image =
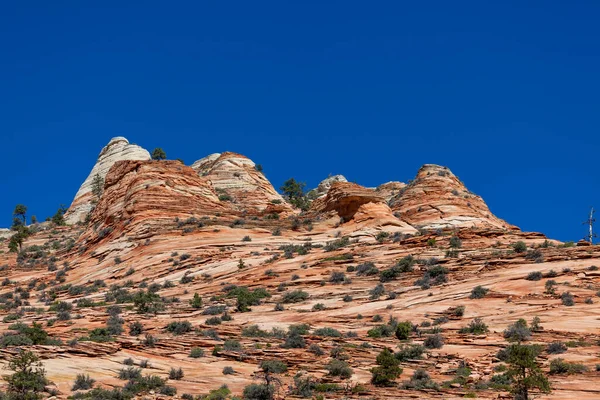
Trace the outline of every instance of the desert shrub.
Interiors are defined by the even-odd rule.
[[[450,239],[449,243],[450,247],[454,249],[461,248],[462,246],[462,242],[460,238],[456,236],[452,236]]]
[[[243,399],[248,400],[269,400],[273,398],[274,390],[273,386],[265,384],[250,384],[244,388],[243,393]]]
[[[339,377],[343,379],[347,379],[351,377],[353,373],[352,369],[350,367],[347,362],[340,360],[336,359],[332,359],[326,366],[325,368],[330,376],[335,376]]]
[[[424,346],[429,349],[438,349],[443,347],[445,341],[443,336],[439,334],[434,334],[426,337],[424,341]]]
[[[462,305],[454,307],[452,307],[448,308],[446,311],[447,314],[451,316],[458,317],[462,317],[464,314],[466,307]]]
[[[555,287],[557,284],[555,280],[549,279],[551,280],[546,281],[545,284],[545,293],[554,295],[556,293],[555,291]]]
[[[181,380],[184,376],[184,373],[182,369],[180,368],[171,368],[169,372],[169,379],[177,380]]]
[[[542,279],[543,275],[540,271],[532,271],[534,272],[530,272],[525,279],[531,281],[538,281]]]
[[[531,338],[531,332],[527,325],[527,323],[524,319],[520,319],[508,327],[503,333],[504,338],[512,342],[517,342],[526,341]]]
[[[561,301],[563,305],[568,306],[573,306],[574,304],[574,296],[569,292],[565,292],[561,294]]]
[[[411,380],[403,382],[403,387],[406,389],[419,390],[423,390],[427,389],[432,390],[439,390],[439,385],[433,381],[429,375],[425,370],[421,369],[416,369],[410,379]]]
[[[316,344],[311,344],[308,349],[309,352],[318,356],[321,356],[325,354],[321,347]]]
[[[211,317],[206,319],[205,322],[206,325],[213,325],[211,326],[219,325],[223,322],[222,321],[220,317],[214,316],[216,317]]]
[[[129,366],[131,367],[123,368],[119,371],[118,378],[122,380],[135,380],[141,378],[141,369],[133,367]]]
[[[239,341],[233,339],[229,339],[224,342],[223,347],[225,351],[241,351],[242,347]]]
[[[481,286],[482,285],[479,285],[474,288],[473,288],[469,297],[472,299],[480,299],[486,296],[486,295],[489,291],[489,289]]]
[[[518,242],[512,244],[512,246],[513,250],[517,253],[524,253],[527,249],[527,248],[526,244],[522,241],[518,241]]]
[[[376,362],[378,366],[371,369],[372,377],[370,382],[377,386],[391,386],[395,380],[399,377],[403,370],[399,366],[399,362],[388,348],[382,350],[376,358]]]
[[[74,391],[79,390],[88,390],[92,388],[95,382],[96,381],[89,376],[90,375],[84,374],[77,374],[74,384],[72,387],[73,392]]]
[[[347,237],[342,237],[342,238],[332,241],[328,242],[324,247],[324,250],[327,252],[333,251],[346,246],[350,244],[350,239]]]
[[[346,278],[345,273],[344,273],[340,271],[335,271],[331,273],[329,280],[329,282],[336,284],[343,283]]]
[[[317,336],[328,337],[342,337],[342,334],[337,330],[333,328],[327,327],[323,327],[325,328],[319,328],[314,330],[313,334]]]
[[[191,331],[192,330],[192,326],[190,322],[188,321],[173,321],[168,324],[166,328],[167,331],[176,335],[180,335]]]
[[[396,352],[394,356],[401,362],[412,360],[420,359],[425,350],[424,346],[420,345],[405,345],[400,347],[398,352]]]
[[[412,323],[409,321],[404,321],[406,322],[402,322],[398,323],[395,332],[396,337],[400,340],[408,340],[410,336],[410,332],[412,331]]]
[[[388,269],[382,271],[380,275],[380,282],[387,282],[395,279],[402,273],[411,272],[415,263],[414,258],[410,255],[402,258],[394,265]]]
[[[143,326],[140,322],[136,321],[129,325],[129,334],[133,336],[137,336],[143,333]]]
[[[483,334],[488,332],[488,328],[481,318],[477,317],[471,321],[469,325],[460,329],[459,332],[465,334],[465,333],[476,334]]]
[[[563,343],[559,341],[556,341],[551,343],[547,346],[547,350],[548,354],[561,354],[567,351],[567,346]]]
[[[162,298],[150,288],[146,291],[139,291],[133,295],[133,302],[137,312],[142,314],[145,313],[153,313],[155,314],[164,309],[164,304]]]
[[[570,363],[565,361],[561,358],[555,358],[550,363],[550,374],[579,374],[587,371],[589,369],[585,365],[576,363]]]
[[[379,274],[379,271],[377,267],[371,262],[367,262],[365,263],[359,264],[355,269],[357,277],[358,276],[368,276],[375,275]]]
[[[192,358],[199,358],[204,357],[205,354],[203,349],[198,347],[193,347],[190,351],[190,355],[188,355]]]
[[[428,268],[425,272],[422,277],[415,281],[415,285],[419,286],[423,289],[427,289],[434,285],[439,285],[443,283],[447,282],[447,276],[448,270],[440,265],[433,265]]]
[[[234,368],[230,366],[227,366],[223,368],[222,373],[225,375],[231,375],[235,373]]]
[[[295,290],[293,291],[287,292],[283,294],[282,301],[284,303],[295,303],[304,301],[308,299],[309,298],[309,294],[301,290]]]
[[[376,300],[385,293],[385,287],[380,283],[379,283],[372,289],[369,292],[370,297],[368,297],[372,300]]]
[[[216,315],[221,314],[226,311],[227,307],[223,305],[214,305],[206,308],[202,313],[204,315]]]

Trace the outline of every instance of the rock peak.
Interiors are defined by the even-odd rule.
[[[69,209],[65,215],[65,219],[68,224],[73,224],[84,220],[88,213],[92,210],[94,199],[92,193],[92,183],[96,175],[100,176],[104,180],[109,170],[117,161],[128,160],[150,160],[150,156],[149,152],[141,147],[134,144],[130,144],[126,138],[119,136],[111,139],[107,145],[102,149],[95,164],[90,173],[79,189]]]

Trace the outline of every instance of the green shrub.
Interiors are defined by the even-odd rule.
[[[177,380],[181,380],[184,376],[184,373],[182,369],[180,368],[171,368],[169,372],[169,379]]]
[[[486,333],[488,332],[488,328],[481,318],[477,317],[476,318],[472,320],[468,326],[464,327],[459,330],[459,333],[466,334],[466,333],[473,334],[477,334],[477,335]]]
[[[176,335],[179,335],[192,331],[192,326],[190,322],[188,321],[173,321],[168,324],[166,328],[167,331]]]
[[[74,384],[72,388],[73,391],[80,390],[88,390],[92,388],[95,382],[96,381],[89,376],[90,375],[84,374],[77,374]]]
[[[306,300],[310,297],[309,294],[301,290],[296,290],[288,292],[287,292],[283,294],[282,298],[282,302],[285,303],[296,303],[301,302]]]
[[[408,340],[410,336],[410,333],[412,329],[412,324],[409,320],[404,322],[398,323],[395,332],[396,337],[400,340]]]
[[[372,377],[370,382],[377,386],[392,386],[395,380],[399,377],[403,370],[399,366],[399,362],[390,350],[386,348],[381,351],[377,357],[376,360],[378,366],[371,369]]]
[[[333,328],[327,327],[323,327],[325,328],[320,328],[313,331],[314,335],[325,337],[342,337],[342,334],[337,330]]]
[[[519,241],[513,244],[512,243],[513,250],[517,253],[522,253],[526,251],[527,249],[527,248],[526,244],[522,241]]]
[[[489,291],[489,289],[481,286],[482,285],[479,285],[474,288],[473,288],[469,297],[472,299],[480,299],[486,296]]]
[[[335,376],[339,377],[343,379],[347,379],[351,377],[353,373],[352,369],[350,367],[347,362],[340,360],[336,359],[332,359],[326,366],[325,368],[330,376]]]
[[[570,363],[565,361],[561,358],[555,358],[550,363],[550,374],[579,374],[587,371],[589,369],[585,365],[581,364],[574,363]]]

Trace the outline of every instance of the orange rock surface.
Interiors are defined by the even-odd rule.
[[[441,167],[424,166],[415,181],[394,195],[391,209],[386,203],[386,193],[339,181],[304,214],[285,203],[271,203],[271,187],[244,166],[235,165],[241,156],[224,153],[196,170],[175,161],[117,161],[106,175],[104,191],[87,224],[69,226],[37,225],[18,256],[8,252],[7,239],[0,240],[0,297],[2,334],[16,334],[14,323],[40,323],[53,340],[35,345],[21,345],[41,356],[55,398],[64,399],[73,394],[72,386],[77,374],[89,374],[101,388],[122,387],[128,382],[117,378],[127,359],[145,375],[158,375],[178,391],[172,398],[156,390],[139,392],[137,399],[182,398],[182,394],[205,395],[224,384],[238,397],[248,384],[261,382],[258,364],[265,359],[285,361],[289,371],[279,375],[282,385],[277,387],[276,399],[302,398],[294,389],[296,373],[328,386],[329,392],[312,391],[329,399],[481,398],[488,399],[509,398],[506,388],[489,384],[495,375],[502,374],[504,363],[496,356],[508,343],[502,332],[522,317],[530,324],[538,316],[540,328],[532,331],[526,342],[543,346],[538,362],[554,388],[550,394],[535,394],[540,399],[600,399],[600,381],[596,367],[600,362],[598,321],[600,317],[600,248],[596,246],[570,246],[546,238],[543,234],[522,232],[492,215],[480,198],[468,193],[458,179]],[[444,338],[441,348],[424,348],[422,355],[401,358],[402,375],[387,388],[371,385],[371,371],[382,348],[425,345],[435,333]],[[414,324],[407,340],[402,341],[381,331],[390,319]],[[551,360],[559,357],[587,368],[576,374],[549,374]],[[405,386],[416,369],[424,369],[436,384],[422,391]],[[149,311],[133,300],[137,292],[150,290],[159,296],[156,309]],[[231,295],[241,288],[264,290],[268,295],[241,308],[244,298]],[[350,378],[329,375],[326,367],[335,357],[351,367]],[[115,306],[119,306],[122,331],[102,337]],[[286,329],[296,324],[307,324],[296,347],[291,347]],[[473,334],[460,331],[478,317],[487,325],[487,332]],[[228,184],[239,167],[247,173],[250,184],[235,187]],[[4,363],[20,349],[2,338],[0,349]],[[563,354],[548,354],[547,345],[559,340],[568,346]],[[389,272],[406,256],[412,256],[411,268]],[[182,379],[169,379],[170,368],[182,368]],[[478,285],[488,290],[478,299],[471,294]],[[427,275],[433,267],[442,272],[443,280]],[[60,301],[73,306],[66,314],[58,310]],[[282,214],[267,213],[269,205],[281,206]],[[200,307],[189,304],[196,293],[203,299]],[[566,305],[560,295],[569,292],[574,305]],[[236,202],[218,199],[224,189]],[[200,358],[189,357],[193,348],[202,349]],[[223,156],[224,167],[211,164]],[[224,367],[233,367],[233,374],[224,374]],[[141,324],[141,334],[129,328]]]

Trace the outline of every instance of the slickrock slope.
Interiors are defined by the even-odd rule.
[[[464,185],[448,168],[431,164],[427,164],[420,168],[415,179],[390,200],[390,204],[393,211],[399,214],[399,218],[416,227],[429,230],[466,227],[486,227],[506,229],[518,229],[494,216],[485,203],[482,198],[468,191]]]
[[[263,212],[291,212],[292,209],[275,189],[262,172],[258,171],[253,161],[242,155],[231,152],[226,152],[221,154],[217,153],[208,156],[195,162],[192,167],[200,176],[205,177],[221,196],[221,198],[229,198],[237,209],[251,213],[256,211]]]
[[[74,224],[84,220],[93,207],[92,184],[95,176],[98,175],[103,179],[115,162],[123,160],[148,160],[151,158],[148,151],[139,146],[129,143],[127,139],[123,137],[115,137],[103,148],[96,162],[89,175],[79,189],[69,209],[65,215],[65,219],[68,224]]]
[[[247,386],[265,381],[258,367],[265,359],[285,362],[288,371],[280,374],[275,399],[325,398],[330,399],[510,399],[501,350],[509,346],[504,331],[522,317],[528,328],[519,330],[526,344],[540,344],[541,354],[536,361],[553,386],[550,394],[531,393],[541,399],[600,399],[600,333],[597,326],[600,318],[600,246],[571,246],[489,221],[484,212],[467,216],[486,223],[456,227],[454,217],[447,219],[451,229],[418,231],[394,216],[382,193],[350,183],[335,182],[325,196],[314,201],[308,213],[243,215],[231,201],[221,200],[206,176],[175,161],[119,161],[107,173],[104,193],[86,225],[48,226],[27,238],[20,255],[8,252],[7,240],[0,240],[0,353],[1,365],[24,348],[41,356],[54,398],[63,400],[74,393],[73,384],[78,374],[89,374],[96,387],[119,392],[95,394],[94,399],[179,399],[208,394],[226,384],[233,395],[241,397]],[[403,200],[414,201],[419,192],[425,204],[432,204],[437,192],[441,206],[460,205],[453,215],[463,216],[462,204],[445,196],[444,184],[462,188],[455,176],[437,175],[442,167],[424,167],[422,178],[405,189],[416,192]],[[371,371],[381,350],[391,348],[404,371],[387,388],[371,384]],[[569,373],[550,373],[550,363],[558,357],[578,365]],[[406,339],[395,336],[398,322],[410,321]],[[411,380],[417,370],[425,371],[432,380]],[[136,376],[154,376],[150,382]],[[432,173],[445,180],[430,180]],[[480,330],[470,331],[476,322]],[[78,395],[85,399],[86,388]]]

